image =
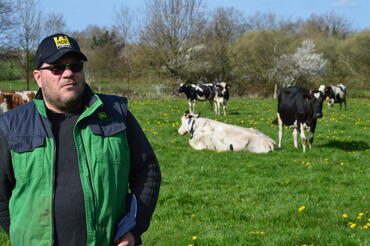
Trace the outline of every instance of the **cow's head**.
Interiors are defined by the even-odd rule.
[[[178,88],[177,91],[179,93],[183,93],[184,92],[186,87],[187,87],[187,84],[181,83]]]
[[[216,83],[216,92],[218,96],[225,96],[228,92],[229,87],[226,82],[220,82]]]
[[[332,87],[331,86],[327,86],[326,88],[325,86],[324,96],[327,100],[331,98],[334,98],[335,96],[335,94]]]
[[[194,121],[193,120],[194,118],[198,118],[200,116],[199,114],[195,114],[191,112],[187,111],[186,110],[181,118],[181,125],[178,130],[178,132],[180,135],[184,135],[187,133],[191,132],[192,125]]]
[[[314,91],[312,91],[309,96],[310,97],[309,101],[310,99],[311,108],[313,112],[313,119],[321,118],[323,116],[322,111],[323,101],[324,103],[325,98],[322,92],[318,90]]]

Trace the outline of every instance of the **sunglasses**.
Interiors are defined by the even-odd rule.
[[[83,62],[74,62],[76,63],[66,64],[56,64],[45,67],[39,68],[39,70],[50,70],[52,74],[57,75],[62,75],[66,68],[70,69],[73,73],[81,72],[83,68]]]

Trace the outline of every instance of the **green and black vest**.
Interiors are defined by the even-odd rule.
[[[121,97],[91,94],[90,102],[78,119],[74,129],[74,141],[76,145],[80,175],[84,196],[85,213],[87,229],[87,245],[94,246],[110,245],[113,239],[114,229],[120,219],[125,213],[125,199],[128,191],[129,157],[125,120],[127,113],[127,99]],[[33,102],[18,107],[1,116],[0,127],[8,140],[11,153],[11,157],[16,184],[9,202],[10,222],[10,241],[13,246],[30,245],[53,245],[53,203],[55,172],[55,144],[50,123],[47,118],[45,105],[43,100],[36,97]]]

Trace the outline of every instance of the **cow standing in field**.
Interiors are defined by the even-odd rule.
[[[246,128],[232,125],[205,118],[201,118],[198,114],[194,114],[187,112],[185,112],[181,119],[181,125],[177,132],[182,135],[189,133],[189,143],[191,147],[197,150],[201,150],[206,149],[220,151],[245,151],[257,153],[265,153],[273,151],[275,143],[274,140],[257,130],[252,128]]]
[[[295,86],[291,86],[282,89],[278,97],[278,110],[277,114],[279,129],[279,140],[278,147],[282,148],[282,141],[284,130],[284,125],[291,127],[293,130],[292,134],[295,148],[298,149],[298,133],[300,133],[302,142],[303,152],[305,152],[307,148],[307,139],[305,135],[305,130],[309,128],[310,134],[308,139],[310,149],[313,143],[315,130],[317,122],[317,119],[322,117],[322,107],[324,99],[322,92],[316,91],[311,92],[307,89]]]
[[[221,113],[221,107],[225,116],[226,114],[226,106],[230,96],[229,93],[229,87],[226,82],[219,82],[215,84],[215,95],[213,100],[214,100],[215,113],[218,115],[222,114]]]
[[[195,112],[195,104],[197,100],[200,101],[209,101],[212,108],[213,99],[215,94],[215,88],[214,84],[209,83],[207,84],[187,84],[181,83],[178,89],[178,93],[184,93],[186,96],[189,102],[189,111],[191,112]]]
[[[342,84],[338,84],[340,85],[331,85],[327,86],[321,85],[319,88],[319,90],[323,92],[324,96],[328,101],[327,102],[328,107],[333,107],[334,103],[339,103],[340,105],[340,109],[342,109],[342,103],[344,103],[345,109],[347,108],[346,97],[347,92],[346,87]]]

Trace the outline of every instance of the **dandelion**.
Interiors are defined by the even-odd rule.
[[[350,228],[355,228],[356,227],[356,223],[350,222],[348,224]]]
[[[348,218],[348,214],[345,213],[343,214],[342,215],[343,218]]]
[[[306,207],[304,206],[302,206],[298,208],[298,211],[301,212],[304,210],[305,210]]]
[[[195,240],[193,241],[197,240],[197,236],[192,236],[192,240]]]
[[[342,166],[344,166],[344,163],[342,162],[339,164]]]

